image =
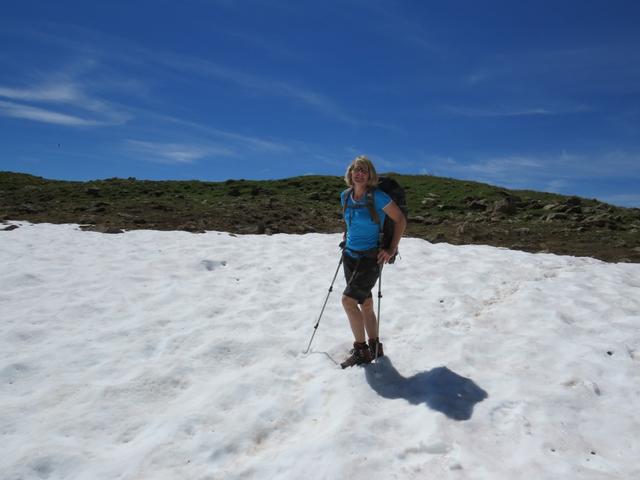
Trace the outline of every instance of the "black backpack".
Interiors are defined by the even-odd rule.
[[[408,217],[408,211],[404,189],[396,180],[390,177],[379,177],[379,181],[377,187],[391,197],[400,209],[406,218]],[[395,222],[386,214],[384,223],[380,229],[380,234],[379,247],[385,249],[389,247],[393,238]],[[381,223],[375,210],[373,190],[371,188],[367,193],[367,207],[373,222],[379,224]],[[352,189],[347,189],[347,194],[343,208],[343,216],[346,209],[348,195],[350,195]],[[389,259],[388,263],[394,263],[398,252],[394,256]]]

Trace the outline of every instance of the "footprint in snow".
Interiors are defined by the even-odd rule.
[[[225,267],[228,263],[226,261],[222,261],[210,260],[206,259],[201,261],[201,265],[203,265],[206,270],[211,271],[221,267]]]

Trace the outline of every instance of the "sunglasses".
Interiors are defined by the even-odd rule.
[[[358,173],[367,174],[369,173],[369,170],[367,168],[361,167],[354,167],[353,170],[354,173]]]

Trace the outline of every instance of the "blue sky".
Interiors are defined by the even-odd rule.
[[[342,175],[346,165],[357,153],[369,154],[381,171],[437,175],[481,181],[513,188],[543,190],[595,198],[625,206],[640,206],[640,3],[631,1],[334,1],[283,1],[231,0],[70,2],[6,2],[0,25],[0,168],[53,178],[82,180],[112,177],[218,180],[231,178],[264,179],[309,174]]]

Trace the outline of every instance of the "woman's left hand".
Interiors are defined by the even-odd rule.
[[[384,264],[388,263],[389,259],[392,258],[395,252],[390,251],[392,250],[381,249],[378,253],[377,259],[379,264]]]

